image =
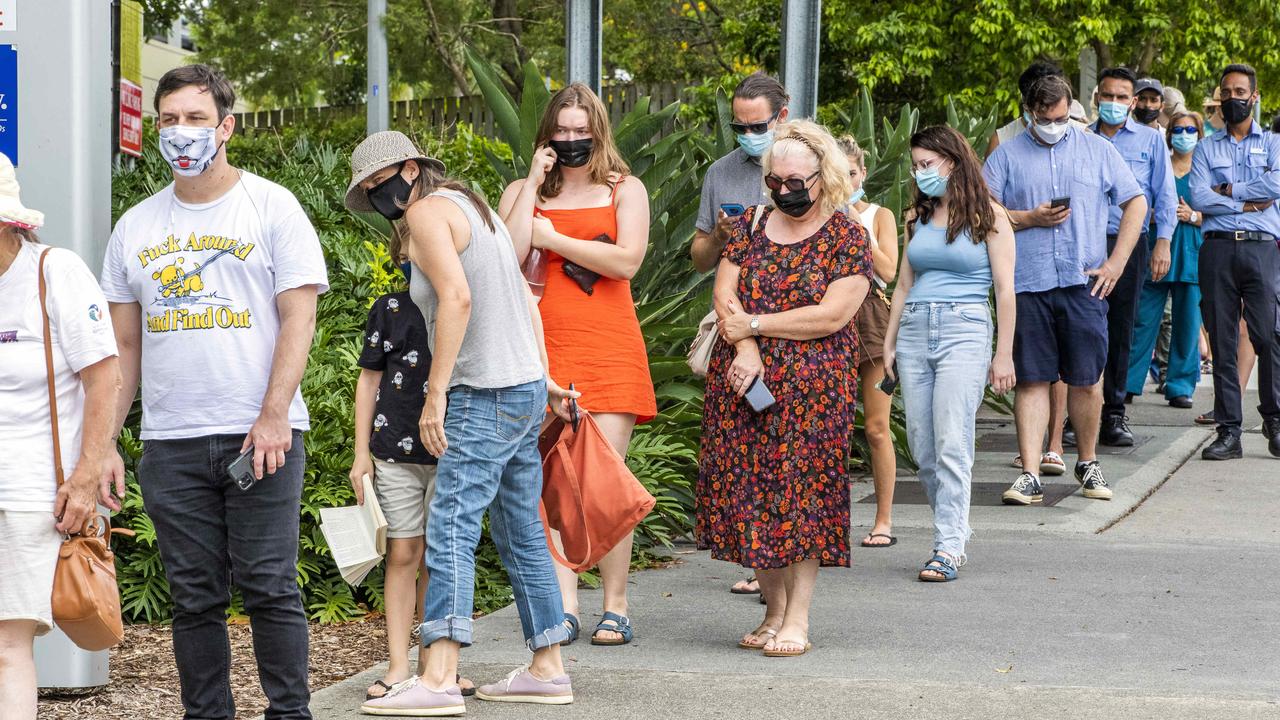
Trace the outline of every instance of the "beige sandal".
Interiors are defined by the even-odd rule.
[[[798,657],[807,653],[812,647],[806,638],[800,651],[789,650],[764,650],[763,655],[766,657]],[[796,644],[790,641],[783,641],[789,644]]]
[[[738,643],[739,648],[750,650],[762,650],[768,644],[769,640],[777,635],[777,629],[771,628],[766,628],[749,634],[759,637],[767,639],[757,644],[749,643],[743,640]]]

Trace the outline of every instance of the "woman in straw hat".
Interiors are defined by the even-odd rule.
[[[427,654],[419,675],[396,685],[382,697],[369,700],[360,708],[371,715],[462,715],[466,709],[456,680],[460,648],[471,645],[475,558],[485,509],[489,509],[490,533],[508,570],[527,645],[533,652],[533,660],[495,683],[477,689],[481,700],[561,704],[573,702],[572,687],[562,665],[559,643],[567,639],[560,593],[538,515],[542,468],[536,440],[547,404],[567,420],[569,400],[578,394],[558,387],[546,374],[546,355],[536,303],[522,276],[509,234],[494,213],[476,193],[445,177],[443,164],[422,154],[399,132],[381,132],[370,136],[352,152],[353,177],[345,200],[348,209],[378,212],[391,221],[411,263],[410,295],[425,317],[432,360],[419,432],[429,452],[439,460],[427,534],[427,563],[430,573],[420,634]]]
[[[117,482],[114,498],[108,486],[101,483],[104,459],[114,440],[110,431],[115,397],[121,382],[115,342],[106,302],[92,274],[76,254],[40,244],[34,231],[43,224],[43,213],[23,207],[12,162],[0,153],[0,402],[6,409],[0,416],[0,704],[5,718],[24,720],[36,718],[36,672],[32,654],[34,638],[52,628],[51,598],[55,566],[63,533],[79,529],[98,501],[117,511],[125,487]],[[56,392],[61,459],[67,478],[58,485],[50,423],[50,404],[41,296],[41,272],[48,293],[45,302],[52,341],[53,384]]]

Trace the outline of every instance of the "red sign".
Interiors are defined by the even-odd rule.
[[[142,153],[143,116],[142,111],[142,88],[128,80],[120,79],[120,110],[119,145],[120,151],[136,157],[141,157]]]

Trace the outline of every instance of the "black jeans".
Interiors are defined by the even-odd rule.
[[[1257,353],[1259,411],[1265,419],[1280,418],[1280,328],[1277,323],[1278,285],[1280,273],[1280,252],[1275,241],[1238,241],[1230,239],[1206,239],[1199,254],[1199,278],[1202,295],[1201,310],[1213,357],[1214,415],[1219,429],[1226,428],[1239,437],[1242,424],[1242,399],[1238,373],[1238,327],[1242,310],[1250,339]]]
[[[186,719],[232,720],[236,715],[230,687],[230,650],[226,621],[232,580],[241,591],[251,626],[260,683],[269,703],[265,716],[271,719],[310,719],[308,676],[308,627],[296,578],[301,496],[305,463],[302,433],[295,430],[285,466],[244,492],[227,476],[227,465],[238,456],[244,435],[223,435],[177,440],[147,440],[137,471],[146,509],[153,522],[174,605],[173,643]]]
[[[1124,415],[1128,370],[1139,300],[1150,259],[1150,249],[1144,233],[1139,238],[1118,281],[1107,299],[1108,303],[1108,349],[1107,360],[1103,375],[1103,417],[1119,418]],[[1116,236],[1108,236],[1108,253],[1112,252],[1116,243]],[[1090,287],[1095,283],[1091,277]]]

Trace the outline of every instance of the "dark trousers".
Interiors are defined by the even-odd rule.
[[[1108,297],[1108,349],[1107,360],[1103,375],[1103,418],[1124,416],[1128,369],[1135,322],[1142,288],[1150,258],[1150,249],[1144,233],[1138,240],[1119,279]],[[1116,236],[1108,236],[1108,254],[1112,252],[1116,243]]]
[[[244,492],[227,476],[227,465],[238,457],[244,435],[222,435],[176,440],[147,440],[137,471],[145,505],[152,520],[174,603],[173,643],[186,719],[233,720],[235,711],[230,685],[231,658],[226,619],[232,580],[241,591],[250,620],[260,683],[269,703],[265,716],[270,719],[310,719],[308,677],[308,627],[297,582],[300,500],[305,463],[302,434],[295,430],[285,466]]]
[[[1280,252],[1275,241],[1242,241],[1206,238],[1199,255],[1199,268],[1202,316],[1209,338],[1213,359],[1213,380],[1215,395],[1214,415],[1219,429],[1226,428],[1239,437],[1242,424],[1242,398],[1238,375],[1238,329],[1242,308],[1250,339],[1256,350],[1260,401],[1259,410],[1265,419],[1280,418],[1280,343],[1278,339],[1277,306],[1280,301],[1277,292],[1280,273]]]

